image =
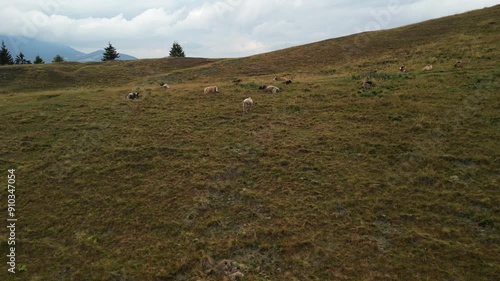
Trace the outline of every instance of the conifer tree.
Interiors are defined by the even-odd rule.
[[[65,62],[64,56],[63,58],[62,56],[58,54],[59,55],[57,55],[53,58],[52,62],[55,63]]]
[[[10,64],[14,64],[14,61],[11,55],[6,46],[4,41],[2,41],[2,44],[0,50],[0,65]]]
[[[102,61],[111,61],[116,59],[119,58],[119,53],[117,53],[115,48],[113,47],[111,43],[107,43],[109,44],[108,47],[104,48],[105,52],[104,51]]]
[[[185,57],[185,54],[182,48],[178,42],[174,42],[172,48],[171,48],[169,56],[172,57]]]
[[[43,64],[45,63],[43,59],[38,55],[37,55],[34,61],[34,64]]]
[[[28,60],[26,60],[24,55],[21,51],[18,56],[17,54],[15,61],[15,64],[29,64],[32,63]]]

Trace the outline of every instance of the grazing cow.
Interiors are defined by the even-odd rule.
[[[273,81],[284,82],[292,79],[289,78],[284,76],[277,76],[273,78]]]
[[[165,83],[160,83],[160,87],[163,89],[169,89],[169,85]]]
[[[399,68],[400,72],[406,72],[406,70],[407,70],[405,65],[401,65]]]
[[[264,91],[267,92],[276,93],[280,91],[280,88],[279,88],[275,86],[271,85],[265,86],[267,85],[263,85],[259,87],[259,89]]]
[[[251,97],[249,97],[243,100],[243,113],[248,113],[251,109],[253,105],[253,101]]]
[[[462,68],[463,66],[461,61],[457,61],[454,65],[455,68]]]
[[[292,83],[292,80],[291,79],[284,76],[280,77],[275,77],[274,76],[273,81],[282,82],[283,84],[287,84],[287,85]]]
[[[204,89],[204,93],[219,93],[219,87],[217,86],[209,86]]]
[[[137,92],[132,92],[127,94],[127,98],[132,100],[140,98],[139,97],[139,93]]]
[[[360,87],[364,89],[364,90],[368,90],[374,87],[376,85],[371,81],[365,81],[367,82],[363,82]]]
[[[423,69],[424,71],[428,70],[432,70],[433,68],[434,67],[430,64],[426,65]]]

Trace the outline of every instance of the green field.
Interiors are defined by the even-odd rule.
[[[495,7],[390,30],[359,34],[244,58],[230,59],[176,58],[96,63],[64,63],[40,65],[0,66],[0,167],[4,181],[1,196],[4,224],[0,239],[2,262],[0,280],[410,280],[500,280],[500,48],[500,5]],[[7,184],[8,169],[16,169],[16,274],[8,273]],[[258,91],[258,85],[275,84],[284,90],[276,95]],[[251,113],[243,115],[241,103],[249,95],[256,102]],[[285,86],[271,80],[277,75],[290,75],[294,82]],[[214,84],[222,89],[219,94],[203,94],[203,87]],[[377,85],[371,90],[360,90],[360,82],[371,80]],[[140,100],[126,100],[127,92],[140,91]],[[452,67],[457,60],[464,62],[462,70]],[[170,90],[160,89],[159,82],[169,83]],[[409,69],[405,74],[397,70],[402,63]],[[426,64],[433,64],[433,71],[421,71]],[[237,77],[242,83],[230,82]]]

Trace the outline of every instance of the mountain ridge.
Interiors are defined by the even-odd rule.
[[[21,51],[24,54],[26,59],[33,62],[36,56],[40,56],[46,63],[50,63],[56,55],[60,55],[65,58],[66,61],[71,62],[92,62],[101,61],[103,50],[99,50],[89,53],[85,53],[63,44],[59,43],[44,41],[32,38],[29,38],[21,36],[12,36],[0,35],[0,40],[4,41],[8,50],[14,59]],[[137,58],[129,55],[120,53],[118,60],[136,60]]]

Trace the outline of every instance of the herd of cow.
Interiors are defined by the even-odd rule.
[[[252,98],[249,97],[244,99],[242,103],[243,113],[249,113],[251,110],[254,103]],[[266,92],[273,93],[278,93],[282,89],[273,85],[263,85],[259,86],[259,90]],[[287,85],[292,83],[291,79],[287,77],[274,77],[272,81],[280,82]],[[219,93],[219,87],[214,85],[213,86],[204,87],[204,93]],[[370,81],[362,82],[360,87],[365,90],[369,90],[375,86],[374,82]],[[140,95],[139,92],[132,92],[127,95],[127,98],[132,100],[139,99]],[[432,64],[428,64],[421,70],[425,71],[432,70],[433,68]],[[457,61],[454,65],[455,68],[462,68],[463,66],[461,61]],[[160,83],[160,87],[163,89],[170,89],[169,85],[165,83]],[[399,67],[400,72],[405,72],[408,70],[404,64]],[[241,79],[236,79],[232,81],[236,83],[241,82]]]
[[[245,98],[242,103],[243,113],[247,113],[250,112],[254,103],[251,97]],[[266,92],[273,93],[278,93],[282,89],[273,85],[263,85],[259,86],[259,90]],[[211,93],[219,93],[219,87],[214,85],[210,86],[204,88],[204,94]],[[285,77],[273,77],[273,81],[281,82],[287,85],[292,83],[292,79]],[[131,92],[127,94],[127,99],[133,100],[141,98],[139,92]],[[168,89],[170,88],[168,84],[162,82],[159,86],[163,89]],[[238,83],[241,82],[241,79],[237,79],[232,82]]]
[[[366,81],[361,83],[360,88],[367,90],[372,89],[375,85],[376,84],[372,81]],[[422,68],[422,71],[428,71],[433,69],[433,65],[432,64],[428,64]],[[454,65],[454,68],[460,69],[463,68],[463,65],[461,61],[457,61]],[[407,70],[407,69],[405,65],[401,65],[399,68],[400,72],[406,72]]]

